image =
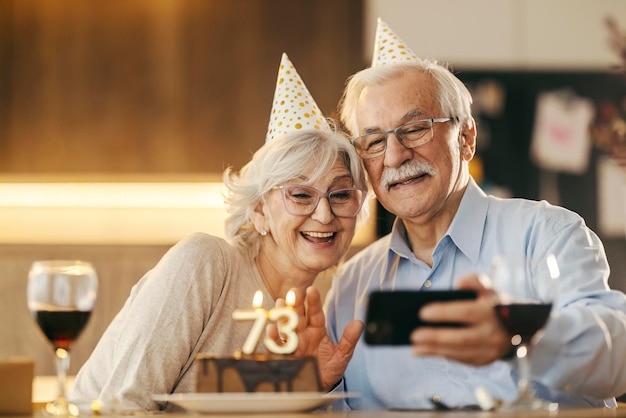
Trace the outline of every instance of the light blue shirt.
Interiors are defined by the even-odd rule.
[[[326,300],[326,309],[329,332],[336,342],[349,321],[356,319],[364,320],[369,293],[375,290],[398,289],[451,289],[455,287],[455,279],[471,273],[488,273],[492,258],[498,254],[540,255],[555,254],[560,267],[559,292],[543,337],[533,351],[532,375],[537,396],[560,403],[561,407],[616,406],[613,396],[626,392],[626,298],[623,293],[608,288],[609,267],[602,243],[576,213],[547,203],[520,199],[502,199],[486,195],[471,178],[459,208],[448,230],[434,248],[432,268],[414,256],[407,242],[404,224],[396,219],[391,232],[356,255],[338,270]],[[444,403],[453,406],[477,404],[474,389],[483,385],[496,399],[513,400],[516,396],[516,374],[508,362],[498,361],[483,367],[473,367],[436,357],[415,357],[408,346],[367,346],[361,337],[340,385],[335,389],[360,393],[359,397],[346,400],[351,409],[413,409],[432,408],[429,399],[438,394]],[[541,294],[546,278],[534,277],[529,280],[528,292]]]

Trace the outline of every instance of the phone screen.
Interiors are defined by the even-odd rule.
[[[464,325],[457,323],[425,323],[419,319],[419,311],[422,306],[433,301],[448,301],[473,299],[477,297],[476,292],[469,290],[440,290],[436,291],[375,291],[370,294],[366,313],[365,330],[364,338],[366,343],[372,345],[410,345],[410,333],[416,328],[423,325],[442,327],[458,327]]]

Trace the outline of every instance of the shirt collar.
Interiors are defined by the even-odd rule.
[[[483,235],[488,207],[488,200],[485,193],[481,190],[472,178],[470,177],[466,190],[463,196],[458,209],[449,227],[447,232],[442,239],[448,236],[463,253],[472,261],[477,262],[482,242]],[[391,230],[390,250],[405,258],[414,259],[415,257],[409,247],[404,224],[397,217]]]
[[[404,224],[397,216],[393,223],[391,233],[390,246],[390,250],[396,253],[400,256],[409,259],[414,259],[415,257],[410,248],[408,243],[407,234]]]
[[[489,203],[486,194],[482,191],[471,177],[466,190],[463,196],[456,214],[449,228],[447,233],[458,248],[472,261],[477,262],[481,248],[487,213]]]

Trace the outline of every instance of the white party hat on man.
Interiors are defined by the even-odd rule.
[[[282,135],[288,132],[309,129],[330,129],[328,123],[287,55],[283,52],[280,64],[266,138],[267,142],[278,136]]]
[[[371,66],[373,67],[378,65],[403,62],[419,60],[417,56],[402,40],[399,36],[392,31],[386,23],[379,18],[377,25],[372,62]]]

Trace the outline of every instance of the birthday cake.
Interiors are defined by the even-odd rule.
[[[315,358],[310,356],[300,357],[286,355],[264,354],[236,354],[232,356],[216,356],[201,354],[196,357],[197,366],[197,380],[196,391],[201,393],[212,392],[320,392],[322,388],[317,369],[317,363]]]

